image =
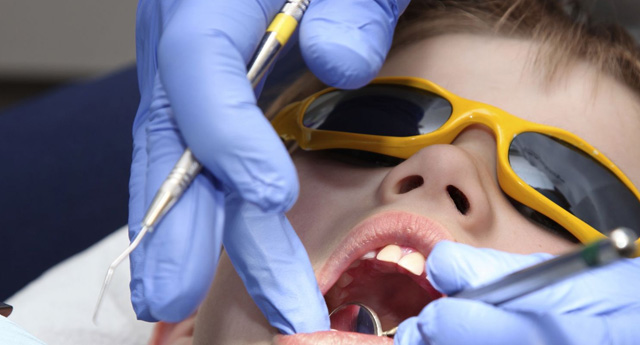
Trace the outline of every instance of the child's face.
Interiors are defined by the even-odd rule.
[[[362,254],[396,242],[426,255],[435,242],[445,239],[517,253],[549,252],[558,254],[575,246],[531,222],[517,212],[501,192],[496,179],[496,150],[493,132],[480,125],[469,127],[450,145],[429,146],[395,167],[365,167],[337,160],[321,152],[297,152],[292,156],[300,174],[301,195],[288,216],[307,249],[322,291],[326,292],[340,276],[344,258],[354,253]],[[381,72],[380,76],[414,76],[430,80],[460,96],[496,106],[524,119],[569,130],[595,146],[617,164],[636,186],[640,185],[640,160],[635,148],[640,147],[640,102],[628,89],[608,77],[602,75],[596,81],[596,74],[589,66],[578,64],[564,76],[548,84],[543,79],[545,74],[533,65],[531,55],[537,50],[528,42],[468,35],[447,35],[423,41],[398,52],[388,60]],[[197,318],[195,331],[196,343],[234,344],[270,343],[274,333],[243,288],[228,259],[223,256],[213,287]],[[399,291],[415,279],[401,280],[412,273],[404,272],[379,276],[350,290],[347,298],[366,299],[373,287],[394,283]],[[461,191],[469,205],[465,215],[457,208],[448,185]],[[425,266],[416,256],[406,267]],[[406,300],[391,302],[412,304],[412,292],[408,291]],[[337,293],[332,294],[330,305],[339,303]],[[387,326],[395,321],[393,316],[386,319]],[[421,177],[423,184],[415,183]]]

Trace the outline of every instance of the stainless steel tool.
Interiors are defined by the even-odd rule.
[[[591,243],[576,251],[556,257],[541,263],[510,274],[496,281],[477,288],[462,291],[449,297],[472,299],[495,305],[499,305],[538,290],[585,271],[611,263],[622,258],[630,257],[634,254],[636,246],[634,242],[637,237],[633,231],[627,228],[617,228],[611,232],[608,238]]]
[[[189,186],[202,169],[202,167],[189,148],[187,148],[159,189],[145,215],[142,222],[142,227],[140,231],[123,253],[119,255],[109,267],[99,295],[93,317],[94,324],[97,319],[97,315],[106,290],[116,268],[139,244],[146,234],[152,232],[154,227],[171,208]],[[265,34],[259,44],[253,57],[248,64],[247,76],[254,88],[258,85],[263,77],[273,64],[281,51],[295,30],[311,0],[287,0],[283,7],[268,27]]]

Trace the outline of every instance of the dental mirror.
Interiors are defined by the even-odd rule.
[[[372,335],[393,337],[397,330],[397,326],[388,331],[383,331],[379,318],[375,312],[369,307],[361,303],[355,302],[342,304],[332,311],[329,316],[332,329],[340,331],[353,332]]]

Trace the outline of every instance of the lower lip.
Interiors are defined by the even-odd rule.
[[[331,331],[322,331],[313,333],[289,335],[287,336],[279,335],[274,338],[273,345],[334,345],[336,344],[347,345],[351,344],[356,345],[389,345],[393,344],[393,339],[388,337],[368,335],[358,333]]]

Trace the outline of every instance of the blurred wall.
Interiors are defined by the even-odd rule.
[[[40,85],[44,87],[52,83],[100,75],[126,65],[135,63],[135,16],[137,0],[2,0],[0,4],[0,88],[8,83],[13,91]],[[613,20],[623,23],[631,29],[636,37],[640,40],[640,0],[583,0],[589,8],[606,20]]]
[[[137,0],[2,0],[0,4],[0,80],[40,82],[75,79],[95,76],[135,62],[135,42],[134,35]]]

